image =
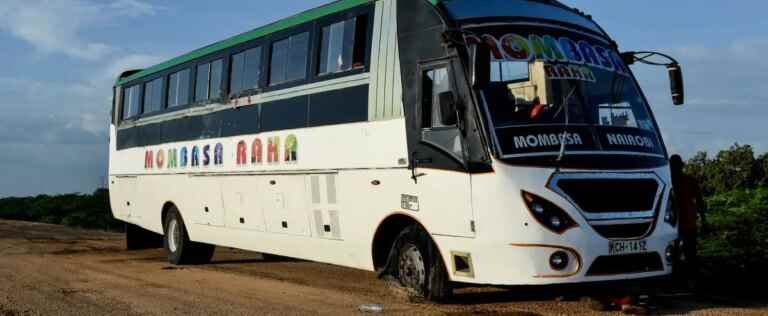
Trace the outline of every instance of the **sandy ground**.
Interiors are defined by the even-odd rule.
[[[362,314],[357,310],[361,304],[372,303],[383,304],[384,314],[403,315],[591,315],[588,302],[561,302],[554,299],[556,293],[532,293],[527,290],[475,289],[461,289],[452,304],[438,305],[414,302],[399,290],[376,278],[373,273],[310,262],[287,260],[265,261],[260,254],[219,248],[212,264],[193,267],[173,267],[165,262],[163,250],[124,252],[122,235],[71,229],[53,225],[0,221],[0,316],[13,315],[320,315],[335,315]],[[666,314],[714,315],[768,315],[767,305],[735,307],[729,303],[679,299],[665,304],[659,312]]]

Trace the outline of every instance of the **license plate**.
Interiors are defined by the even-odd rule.
[[[647,244],[647,240],[635,240],[631,241],[609,241],[609,255],[618,255],[629,254],[644,253],[648,252]]]

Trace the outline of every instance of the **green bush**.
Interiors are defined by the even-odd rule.
[[[715,195],[706,199],[708,207],[707,219],[708,223],[701,240],[701,255],[710,272],[721,274],[725,271],[730,275],[739,276],[766,277],[765,266],[768,262],[768,188],[762,187],[755,189],[741,189]]]
[[[122,230],[123,224],[112,217],[109,199],[109,192],[105,190],[98,190],[88,195],[73,194],[54,196],[42,195],[34,197],[0,199],[0,219],[32,221],[54,224],[61,224],[74,227],[105,230]]]

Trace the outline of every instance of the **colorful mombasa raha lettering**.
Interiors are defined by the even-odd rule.
[[[145,150],[144,163],[144,169],[173,169],[190,167],[195,168],[211,166],[224,166],[224,147],[221,142],[214,145],[206,144],[201,147],[196,145],[191,147],[190,151],[188,147],[152,150]],[[266,148],[267,162],[271,164],[286,163],[293,163],[298,161],[298,138],[292,134],[286,137],[285,144],[281,148],[281,141],[279,136],[269,137]],[[253,165],[262,164],[264,156],[264,147],[261,138],[255,138],[252,143],[249,160],[248,144],[245,140],[238,142],[236,150],[236,165],[241,166],[247,166],[249,161]],[[281,160],[281,151],[283,155]]]
[[[587,66],[579,68],[570,67],[566,69],[558,68],[556,72],[552,69],[549,74],[557,74],[554,78],[571,79],[582,79],[590,73],[582,75],[584,68],[592,67],[616,72],[628,76],[629,71],[616,51],[599,45],[593,45],[583,40],[577,42],[567,37],[556,38],[552,36],[532,34],[527,37],[514,33],[508,33],[497,38],[489,33],[480,36],[470,35],[466,37],[467,42],[471,44],[485,43],[489,46],[493,59],[498,60],[523,61],[532,61],[536,60],[551,63],[564,63]],[[578,74],[573,74],[574,69],[578,70]]]

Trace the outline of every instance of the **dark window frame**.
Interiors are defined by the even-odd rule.
[[[165,101],[166,91],[167,82],[165,77],[156,77],[153,79],[144,81],[142,84],[143,85],[142,100],[141,112],[138,116],[149,115],[161,112],[165,109]],[[160,101],[158,110],[151,112],[147,112],[147,105],[146,101],[147,91],[147,87],[157,80],[161,80],[160,87],[158,92],[160,93],[159,100]]]
[[[335,75],[346,74],[361,69],[368,69],[370,61],[370,38],[371,24],[369,20],[371,17],[369,13],[365,12],[349,16],[338,17],[335,19],[318,23],[316,30],[317,37],[314,44],[317,52],[314,57],[317,59],[316,65],[313,71],[315,77],[325,79]],[[339,23],[345,23],[354,20],[355,26],[355,32],[353,36],[352,61],[352,65],[350,65],[350,69],[332,72],[321,72],[321,68],[324,61],[322,60],[322,53],[324,41],[323,37],[325,28],[330,27]],[[355,60],[357,57],[362,58],[362,65],[355,68]],[[360,30],[361,23],[365,29]],[[360,52],[360,45],[363,45]],[[364,17],[364,20],[359,20]]]
[[[311,71],[312,78],[309,83],[320,82],[360,74],[365,73],[370,71],[372,57],[373,33],[375,18],[375,5],[363,5],[352,9],[327,16],[319,19],[315,21],[314,30],[316,36],[313,37],[313,42],[312,46],[314,50],[313,59],[313,65]],[[324,74],[318,74],[319,62],[321,51],[322,29],[327,26],[353,18],[361,16],[366,16],[365,44],[363,59],[364,59],[364,67],[356,68],[343,72]]]
[[[227,62],[222,58],[214,58],[207,62],[199,61],[194,65],[194,78],[192,78],[194,90],[191,99],[192,106],[207,105],[225,99],[223,83],[225,81]],[[198,95],[197,86],[198,72],[199,66],[208,65],[207,91],[208,95],[207,98],[200,100],[197,99]],[[213,88],[212,81],[214,72],[213,71],[213,64],[220,60],[222,64],[222,68],[220,72],[219,95],[212,98],[212,92]]]
[[[165,92],[166,100],[165,109],[171,109],[182,108],[187,107],[193,104],[193,97],[195,88],[194,83],[196,75],[196,67],[187,67],[179,70],[168,75],[166,80],[167,82]],[[180,103],[172,107],[169,101],[171,86],[171,77],[175,75],[180,74],[186,71],[188,71],[186,100],[180,101],[176,100]],[[183,85],[179,85],[179,87],[183,87]]]
[[[141,82],[138,82],[133,84],[123,86],[122,89],[121,99],[120,118],[121,121],[135,121],[141,118],[143,114],[144,100],[144,87],[145,83]],[[126,105],[125,99],[127,90],[128,91],[134,88],[138,88],[138,101],[137,105],[138,109],[135,115],[126,117],[125,109]],[[127,105],[130,110],[130,101]],[[126,113],[129,115],[131,113]]]
[[[265,44],[267,49],[267,63],[262,66],[266,67],[266,81],[265,90],[271,91],[284,89],[312,82],[314,77],[310,69],[313,69],[315,64],[313,56],[317,53],[313,44],[316,40],[317,34],[314,21],[301,26],[276,33],[269,37],[269,41]],[[275,44],[305,33],[308,35],[307,44],[306,66],[304,70],[304,77],[299,79],[289,80],[274,84],[271,82],[272,68],[271,67]]]
[[[347,10],[329,15],[274,33],[218,51],[212,53],[143,78],[136,79],[121,85],[120,89],[138,84],[144,84],[159,77],[164,77],[163,100],[162,110],[157,112],[142,114],[132,117],[129,121],[134,121],[196,107],[207,106],[215,102],[226,103],[231,99],[229,90],[230,84],[229,72],[231,67],[230,63],[232,55],[260,45],[262,49],[260,87],[259,91],[252,91],[250,95],[286,89],[307,84],[315,83],[369,72],[372,56],[373,31],[375,16],[375,4],[364,4]],[[321,27],[361,15],[367,15],[367,22],[365,50],[365,67],[348,71],[320,76],[315,71],[319,57],[320,38],[317,34],[322,31]],[[268,81],[272,43],[279,40],[306,31],[310,33],[307,74],[305,79],[270,86]],[[209,63],[218,59],[223,59],[221,98],[209,100],[205,102],[194,102],[195,96],[197,73],[197,65]],[[190,95],[188,104],[171,108],[167,107],[167,87],[170,75],[185,69],[190,69]],[[129,120],[122,120],[122,106],[118,115],[120,122]],[[241,94],[242,98],[250,94]],[[122,105],[122,100],[118,101]]]
[[[227,79],[227,90],[226,95],[228,99],[255,95],[259,94],[263,91],[265,86],[264,79],[265,75],[264,72],[266,71],[264,63],[265,59],[265,49],[263,45],[264,39],[260,39],[248,43],[248,45],[241,46],[227,54],[227,65],[224,70],[224,75]],[[233,65],[232,60],[236,55],[245,53],[248,51],[257,48],[261,50],[259,64],[260,71],[258,79],[258,87],[245,89],[237,92],[232,92],[232,77]]]
[[[434,61],[420,63],[418,67],[418,81],[419,85],[418,90],[418,98],[419,102],[418,109],[418,119],[420,130],[425,131],[435,131],[455,129],[458,129],[458,124],[450,126],[432,126],[432,122],[428,128],[424,126],[425,121],[424,112],[425,114],[424,99],[424,82],[426,74],[429,71],[444,68],[448,71],[448,76],[450,91],[453,91],[455,96],[458,98],[457,88],[458,84],[455,77],[453,64],[450,59],[442,59]],[[433,115],[435,114],[434,109],[434,102],[430,107],[430,119],[434,120]]]

